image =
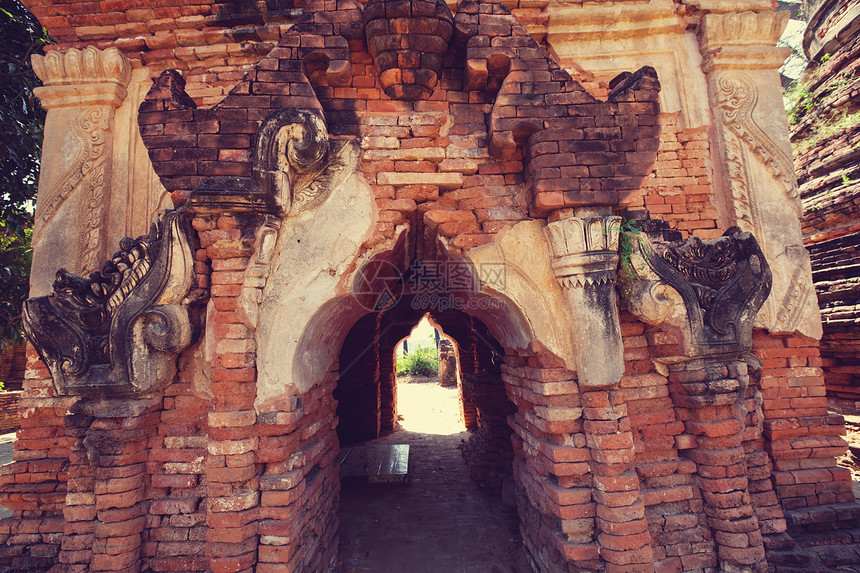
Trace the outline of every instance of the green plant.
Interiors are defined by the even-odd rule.
[[[850,186],[853,182],[847,174],[848,173],[844,173],[841,175],[842,185],[843,186]]]
[[[830,53],[826,53],[820,58],[821,63],[824,63],[830,60],[832,56],[832,54]]]
[[[26,228],[22,234],[6,232],[6,225],[0,220],[0,295],[0,348],[5,348],[7,344],[23,341],[23,335],[20,316],[23,302],[27,298],[29,290],[29,272],[32,256],[30,245],[31,230]]]
[[[437,374],[439,366],[438,355],[435,347],[427,346],[421,346],[411,352],[398,358],[396,365],[396,371],[397,375],[416,375],[431,376]]]
[[[639,243],[639,236],[641,232],[635,220],[626,219],[622,221],[619,234],[619,255],[621,270],[624,278],[630,281],[635,280],[637,275],[632,258]]]
[[[810,84],[796,79],[784,92],[784,103],[787,114],[791,123],[798,123],[815,105],[815,99],[814,95],[810,90]]]
[[[0,156],[0,346],[21,340],[21,305],[27,296],[29,286],[30,248],[33,203],[36,195],[45,111],[39,105],[33,92],[39,81],[31,67],[30,58],[32,54],[41,52],[50,39],[38,20],[17,0],[0,0],[0,69],[4,78],[0,85],[0,139],[3,143],[3,152]]]
[[[811,126],[811,134],[797,141],[793,142],[792,146],[795,153],[800,153],[816,145],[822,141],[856,125],[860,124],[860,112],[849,114],[844,111],[831,117],[825,118]]]

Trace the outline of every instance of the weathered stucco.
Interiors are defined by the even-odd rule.
[[[317,315],[329,301],[346,298],[350,295],[351,281],[343,279],[357,268],[361,246],[375,227],[376,211],[371,189],[360,173],[356,172],[358,157],[358,146],[348,145],[342,149],[345,177],[330,189],[328,198],[316,208],[283,220],[279,230],[269,277],[263,292],[256,336],[259,347],[257,362],[259,371],[258,386],[258,402],[264,402],[293,384],[303,393],[326,375],[333,363],[337,338],[328,339],[328,335],[346,334],[328,324],[334,317],[323,320],[326,339],[321,340],[309,332]],[[329,349],[328,352],[312,352],[310,348]],[[308,349],[304,352],[298,352],[301,346]]]
[[[834,461],[845,449],[841,419],[827,413],[816,338],[820,333],[808,260],[800,241],[799,212],[776,71],[785,54],[775,45],[785,21],[767,0],[666,0],[576,3],[395,0],[311,2],[300,11],[287,2],[167,6],[119,1],[81,4],[72,15],[62,3],[40,2],[32,7],[61,41],[36,66],[46,85],[38,92],[49,112],[34,243],[33,295],[47,295],[58,265],[78,274],[97,269],[123,235],[145,229],[169,195],[184,257],[175,258],[152,236],[124,240],[101,274],[85,278],[63,273],[54,293],[28,305],[31,350],[15,462],[0,474],[0,499],[17,513],[0,524],[0,563],[14,571],[47,571],[59,563],[71,571],[328,572],[337,556],[340,445],[377,437],[397,424],[394,346],[427,314],[457,345],[460,404],[471,436],[462,449],[472,474],[516,500],[524,549],[534,571],[716,571],[814,570],[841,548],[809,550],[803,524],[814,523],[840,540],[859,516],[848,472]],[[150,360],[142,381],[119,371],[103,385],[99,374],[118,363]]]

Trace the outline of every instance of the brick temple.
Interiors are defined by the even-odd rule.
[[[471,435],[464,457],[487,482],[512,484],[528,564],[538,572],[827,571],[855,563],[860,516],[849,471],[835,463],[846,447],[842,417],[828,414],[818,346],[822,334],[777,70],[787,54],[776,43],[789,17],[768,0],[533,1],[335,0],[202,3],[195,0],[70,2],[24,0],[58,43],[33,61],[47,118],[36,218],[31,296],[23,311],[30,344],[14,463],[2,469],[0,501],[15,514],[0,522],[0,569],[11,571],[325,572],[338,561],[339,449],[392,431],[397,420],[394,348],[425,315],[454,342],[460,400]]]

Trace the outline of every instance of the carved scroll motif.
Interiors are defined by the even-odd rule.
[[[79,261],[83,272],[91,272],[97,269],[100,243],[100,231],[103,223],[107,170],[111,127],[112,111],[107,108],[97,107],[82,110],[73,123],[71,131],[72,137],[79,143],[79,151],[71,165],[57,183],[37,205],[36,219],[38,223],[36,234],[32,239],[36,243],[62,205],[79,189],[83,189],[84,195],[83,211],[84,223],[81,228],[80,242],[81,250]]]
[[[751,78],[741,73],[727,74],[720,75],[716,83],[715,100],[718,108],[722,111],[725,125],[752,153],[760,159],[773,177],[782,184],[786,195],[791,201],[798,215],[800,214],[799,192],[794,175],[793,162],[766,134],[753,118],[753,111],[757,103],[758,95],[755,85]],[[742,189],[736,195],[741,205],[749,203],[749,189]],[[749,179],[732,179],[732,186],[738,185],[745,188],[748,184]],[[743,161],[738,153],[734,151],[734,162]]]
[[[120,243],[120,250],[97,271],[85,279],[62,269],[58,271],[52,295],[30,299],[24,305],[24,324],[26,333],[50,371],[59,394],[86,395],[121,395],[138,394],[159,389],[173,380],[176,355],[190,344],[192,331],[185,298],[191,288],[193,279],[193,257],[177,212],[171,212],[155,225],[149,234],[136,239],[124,238]]]
[[[267,195],[274,197],[276,203],[284,214],[292,216],[311,209],[321,203],[338,183],[349,175],[349,147],[345,141],[330,142],[324,121],[317,115],[307,111],[288,108],[276,111],[266,118],[260,127],[254,157],[254,178]]]

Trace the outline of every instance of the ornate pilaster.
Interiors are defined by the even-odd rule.
[[[109,253],[105,232],[111,188],[111,163],[114,114],[128,93],[126,89],[131,77],[131,66],[125,56],[114,47],[103,51],[89,47],[83,50],[73,49],[49,52],[46,56],[33,55],[32,59],[34,70],[45,85],[34,90],[47,112],[33,242],[34,251],[31,280],[31,295],[41,295],[50,292],[54,271],[61,266],[75,273],[86,274],[95,271]]]
[[[709,14],[702,19],[698,34],[714,117],[719,159],[723,172],[721,207],[721,224],[725,228],[735,225],[757,237],[774,272],[773,289],[758,318],[759,324],[775,332],[799,332],[818,339],[821,335],[821,325],[812,281],[809,257],[803,246],[799,219],[801,206],[793,166],[778,71],[790,49],[775,46],[790,17],[788,12],[764,12]]]
[[[755,395],[748,370],[752,331],[757,312],[770,291],[771,275],[768,264],[753,236],[734,228],[717,240],[704,242],[697,238],[667,243],[640,238],[629,265],[630,273],[636,277],[623,288],[630,310],[648,323],[664,327],[661,362],[668,377],[672,399],[693,443],[686,455],[698,465],[697,477],[707,518],[714,535],[722,571],[758,570],[766,565],[760,525],[751,499],[744,441],[747,419],[758,414],[746,405]]]
[[[576,217],[570,210],[557,211],[545,230],[553,254],[552,268],[565,296],[572,319],[572,337],[576,348],[577,372],[585,422],[584,431],[591,458],[590,468],[595,487],[596,525],[600,555],[618,571],[650,571],[653,566],[651,540],[640,495],[640,483],[633,466],[635,454],[625,395],[618,385],[624,372],[623,345],[616,302],[615,282],[619,260],[618,253],[621,217],[600,213],[609,209],[595,209]]]

